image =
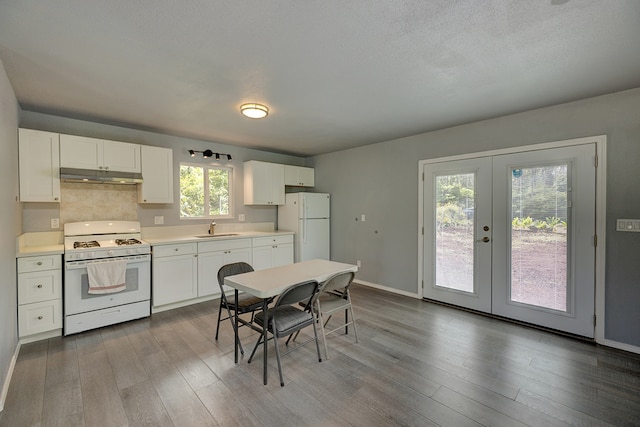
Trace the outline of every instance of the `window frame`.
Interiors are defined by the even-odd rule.
[[[227,219],[234,218],[234,198],[233,189],[234,173],[235,169],[232,165],[227,166],[213,163],[206,164],[189,162],[179,162],[179,176],[183,166],[203,169],[203,178],[204,210],[205,216],[182,216],[182,210],[180,206],[179,220],[185,220],[219,219]],[[210,205],[210,196],[208,174],[208,170],[221,170],[228,171],[229,180],[228,181],[228,190],[229,198],[228,202],[229,208],[228,214],[224,215],[211,215],[209,211]],[[182,187],[180,182],[179,185],[179,192],[180,190],[179,201],[182,197]]]

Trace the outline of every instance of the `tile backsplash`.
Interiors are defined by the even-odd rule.
[[[137,206],[137,185],[101,184],[61,182],[60,223],[78,222],[90,220],[127,220],[138,221]]]

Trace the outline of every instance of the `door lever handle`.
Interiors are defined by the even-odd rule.
[[[490,238],[486,236],[481,239],[478,239],[477,242],[484,242],[486,243],[490,241]]]

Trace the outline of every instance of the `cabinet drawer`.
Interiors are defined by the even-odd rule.
[[[163,257],[180,255],[191,254],[197,254],[197,245],[194,241],[194,243],[189,243],[170,245],[165,245],[153,246],[152,251],[153,257]]]
[[[232,239],[217,241],[198,242],[198,253],[221,251],[244,248],[251,248],[251,239],[248,238],[244,239]]]
[[[28,257],[18,258],[17,267],[18,273],[37,271],[49,270],[56,269],[61,269],[62,263],[61,259],[61,255],[46,255],[42,256]]]
[[[253,238],[253,247],[263,246],[267,246],[276,245],[280,244],[293,243],[293,235],[290,234],[286,235],[282,235],[265,237]]]
[[[18,307],[19,325],[19,336],[21,337],[62,328],[62,302],[59,298],[58,300],[22,305]]]
[[[24,304],[59,299],[62,297],[61,277],[61,270],[50,270],[41,272],[32,272],[22,273],[18,275],[18,304]]]

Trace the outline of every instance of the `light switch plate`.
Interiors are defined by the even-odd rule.
[[[51,221],[51,229],[59,229],[60,225],[59,220],[59,218],[52,218]]]
[[[160,225],[164,224],[164,216],[155,216],[154,219],[154,224],[156,225]]]
[[[244,222],[245,220],[245,214],[239,214],[238,217],[238,221],[240,222]]]
[[[636,219],[617,219],[616,226],[616,231],[635,232],[640,232],[640,220]]]

